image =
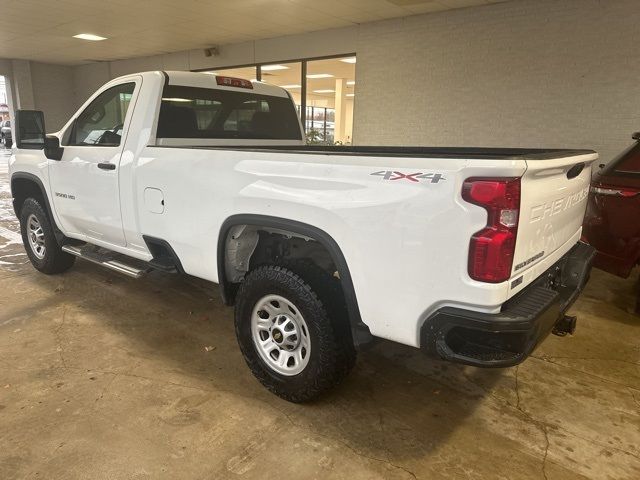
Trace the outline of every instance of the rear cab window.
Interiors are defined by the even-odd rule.
[[[156,135],[157,139],[234,139],[257,140],[302,140],[302,135],[298,118],[291,98],[259,94],[252,91],[243,92],[231,90],[173,85],[166,85],[163,91]]]

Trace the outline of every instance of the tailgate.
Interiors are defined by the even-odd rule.
[[[560,248],[567,251],[574,245],[565,245],[581,229],[587,203],[591,178],[591,165],[597,158],[597,153],[546,159],[527,159],[527,169],[521,180],[521,204],[516,246],[514,257],[512,275],[520,274],[539,262],[553,254]]]

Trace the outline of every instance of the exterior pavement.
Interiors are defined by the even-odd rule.
[[[0,158],[0,479],[258,479],[286,477],[301,479],[617,479],[640,479],[640,317],[632,314],[635,284],[596,271],[586,291],[572,310],[580,317],[575,337],[549,337],[531,358],[515,369],[482,370],[430,360],[414,349],[384,342],[361,354],[354,372],[335,392],[311,405],[291,405],[265,391],[247,370],[235,341],[231,310],[221,305],[216,286],[191,278],[153,273],[136,281],[79,260],[67,274],[47,277],[32,269],[23,251],[11,205],[5,156]]]

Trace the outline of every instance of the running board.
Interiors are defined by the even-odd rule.
[[[145,274],[147,270],[134,267],[115,260],[103,257],[98,253],[91,251],[84,251],[78,247],[70,245],[62,245],[62,251],[112,270],[123,274],[133,278],[139,278]]]

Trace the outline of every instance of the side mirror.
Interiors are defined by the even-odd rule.
[[[640,132],[635,132],[634,134],[633,132],[632,139],[636,140],[640,140]]]
[[[14,123],[16,139],[16,145],[18,149],[43,149],[45,145],[44,115],[42,111],[28,110],[17,110]]]
[[[59,161],[61,161],[64,150],[60,145],[58,137],[51,135],[47,135],[45,138],[44,152],[46,157],[49,159]]]

